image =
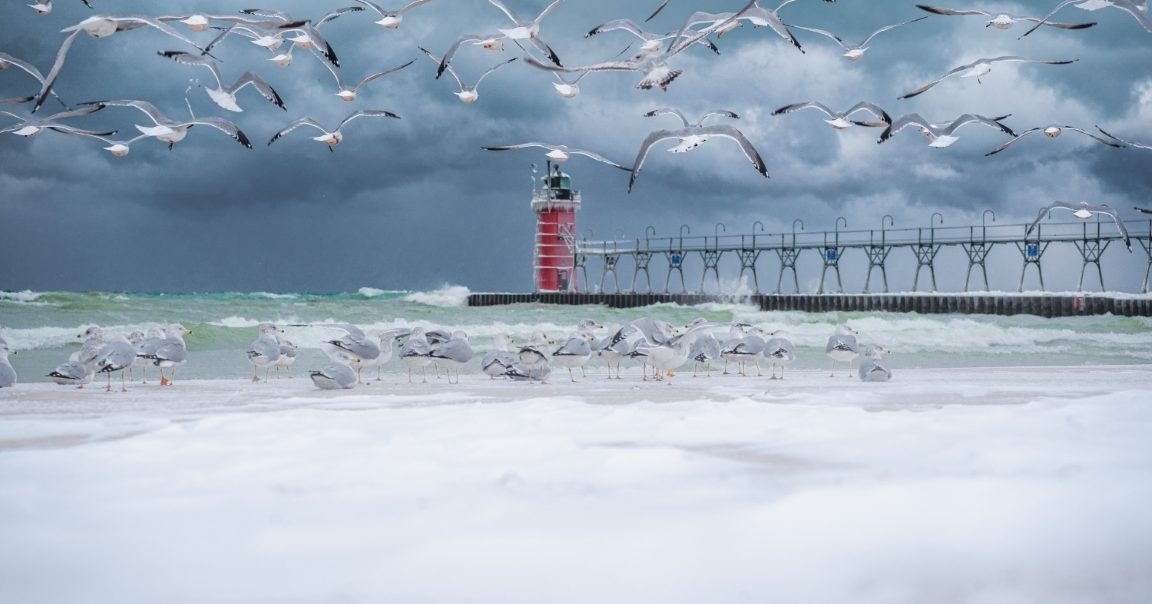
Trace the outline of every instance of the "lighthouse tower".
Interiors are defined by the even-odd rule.
[[[575,216],[581,205],[580,193],[572,189],[570,176],[549,162],[547,175],[543,179],[540,187],[534,190],[530,206],[537,216],[534,256],[534,287],[536,292],[555,292],[574,293],[578,291],[575,270],[574,246],[576,237]]]

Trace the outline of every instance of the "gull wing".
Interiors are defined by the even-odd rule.
[[[358,93],[360,89],[368,83],[376,79],[403,69],[411,65],[415,60],[413,59],[401,65],[379,72],[370,75],[364,78],[354,89]]]
[[[384,110],[359,110],[352,113],[343,120],[340,124],[338,130],[343,128],[349,122],[360,117],[389,117],[399,119],[401,118],[399,116],[391,112]]]
[[[675,108],[657,108],[642,115],[645,117],[653,117],[660,114],[671,114],[679,117],[682,121],[684,127],[689,127],[691,124],[685,115],[679,110]]]
[[[327,134],[329,132],[310,117],[302,117],[292,122],[278,132],[271,138],[267,144],[270,145],[278,139],[301,126],[309,126],[317,129]]]
[[[516,61],[519,57],[514,57],[509,59],[495,65],[491,67],[482,74],[476,82],[473,88],[477,88],[480,84],[486,77],[500,68],[512,62]]]

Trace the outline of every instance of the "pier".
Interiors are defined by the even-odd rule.
[[[643,236],[602,240],[565,233],[561,235],[573,256],[573,271],[582,293],[541,291],[527,294],[472,294],[468,304],[478,306],[514,303],[599,304],[622,308],[660,303],[695,304],[707,302],[741,302],[769,310],[820,311],[878,311],[944,313],[1031,314],[1050,317],[1109,313],[1130,316],[1152,316],[1152,298],[1146,295],[1118,294],[1106,290],[1102,263],[1129,255],[1117,225],[1111,220],[1057,222],[1044,220],[1029,234],[1026,224],[997,224],[992,210],[985,210],[978,225],[943,226],[943,215],[934,212],[924,226],[895,228],[893,217],[885,215],[876,228],[849,230],[845,218],[837,218],[831,230],[806,231],[802,220],[794,220],[788,232],[767,233],[759,220],[745,233],[729,233],[725,224],[717,223],[710,234],[693,235],[688,224],[671,236],[657,236],[654,227],[647,227]],[[1045,294],[1045,257],[1050,248],[1076,252],[1079,271],[1076,294]],[[1125,284],[1127,290],[1147,294],[1152,266],[1152,220],[1126,220],[1132,250],[1145,264],[1143,282]],[[1019,271],[1018,294],[988,293],[988,265],[994,261],[1001,276],[1006,271]],[[820,264],[820,279],[814,291],[802,293],[796,267],[801,257]],[[855,254],[864,284],[861,292],[846,292],[843,286],[842,260]],[[952,265],[967,266],[961,286],[958,274],[937,275],[938,260],[951,256]],[[904,255],[905,265],[914,260],[913,274],[889,275],[889,264],[895,255]],[[912,287],[902,293],[890,292],[890,282],[896,278]],[[1014,250],[1016,254],[989,255],[996,248]],[[938,292],[942,276],[952,291]],[[730,286],[742,291],[724,291],[724,270]],[[1057,270],[1069,271],[1066,253]],[[686,269],[700,280],[689,284]],[[1085,283],[1100,289],[1085,294]],[[1025,284],[1035,282],[1040,288],[1025,290]]]

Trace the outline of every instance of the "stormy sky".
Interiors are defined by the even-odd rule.
[[[149,27],[101,39],[78,36],[55,88],[67,104],[106,99],[145,99],[173,117],[216,115],[234,121],[254,143],[250,151],[208,126],[195,127],[172,151],[153,139],[136,142],[127,157],[112,157],[98,140],[49,132],[30,138],[0,134],[0,289],[176,291],[353,291],[362,286],[417,290],[458,283],[479,292],[530,290],[534,219],[529,206],[533,162],[543,171],[543,150],[486,152],[480,146],[540,141],[588,148],[629,166],[648,131],[677,125],[674,116],[642,117],[651,108],[676,107],[693,117],[711,109],[730,109],[767,164],[770,178],[762,178],[731,141],[715,140],[685,155],[653,150],[630,195],[626,173],[578,156],[564,166],[585,199],[578,229],[593,239],[634,238],[652,227],[658,235],[745,233],[759,220],[767,233],[790,232],[799,218],[807,233],[829,229],[843,216],[841,230],[876,229],[887,213],[897,228],[924,227],[937,211],[948,226],[979,224],[984,209],[995,211],[997,225],[1029,223],[1041,207],[1057,199],[1109,204],[1134,219],[1133,205],[1152,205],[1152,150],[1107,148],[1071,131],[1055,140],[1033,135],[992,158],[983,155],[1008,139],[990,128],[969,127],[949,149],[934,149],[911,127],[879,146],[877,129],[832,130],[814,110],[772,117],[773,108],[814,99],[838,109],[869,99],[896,117],[912,111],[938,122],[963,114],[1012,115],[1003,122],[1016,131],[1059,123],[1152,143],[1152,35],[1122,10],[1062,10],[1057,20],[1099,22],[1080,32],[1042,28],[1021,41],[1022,25],[1005,32],[985,27],[981,17],[934,17],[878,35],[862,60],[849,63],[830,39],[797,29],[803,54],[769,30],[745,26],[718,39],[719,57],[698,46],[678,55],[671,64],[684,72],[665,92],[636,90],[637,73],[592,73],[580,81],[581,95],[567,100],[553,92],[554,75],[518,61],[487,77],[473,106],[457,101],[455,81],[434,78],[435,66],[417,47],[442,54],[460,33],[489,33],[510,23],[486,0],[434,0],[409,12],[399,30],[384,30],[370,11],[346,15],[323,26],[349,81],[415,59],[413,66],[368,84],[353,103],[337,99],[335,80],[314,56],[297,48],[292,66],[275,67],[268,52],[236,36],[213,50],[229,83],[247,70],[262,76],[279,92],[288,110],[278,109],[250,88],[239,93],[240,114],[215,106],[203,88],[214,83],[208,71],[157,56],[157,51],[196,49]],[[0,4],[0,50],[49,70],[66,27],[94,14],[138,14],[231,13],[254,5],[214,0],[156,2],[96,0],[94,12],[77,0],[55,0],[55,11],[42,17],[17,0]],[[644,19],[657,1],[567,0],[542,22],[541,35],[569,67],[607,60],[637,40],[622,31],[584,38],[590,28],[614,18]],[[927,15],[908,1],[800,0],[780,11],[787,23],[827,29],[855,42],[884,25]],[[982,80],[951,78],[912,100],[896,99],[966,61],[1003,55],[1079,60],[1071,65],[999,64]],[[302,128],[268,146],[271,136],[297,117],[308,116],[331,128],[355,109],[386,109],[402,119],[359,119],[345,127],[345,140],[331,152]],[[1135,242],[1133,255],[1116,245],[1105,253],[1111,289],[1138,290],[1148,258]],[[111,107],[69,123],[78,127],[119,129],[118,139],[132,137],[148,118],[132,108]],[[674,0],[649,26],[660,32],[676,29],[692,10],[735,10],[740,0]],[[521,51],[511,44],[501,53],[464,46],[453,63],[466,82]],[[264,4],[310,20],[351,2],[300,0]],[[1026,14],[1044,13],[1053,2],[956,2],[947,6]],[[1046,277],[1050,286],[1074,286],[1080,263],[1067,245]],[[0,70],[0,99],[33,94],[39,85],[20,70]],[[1018,251],[1001,245],[994,286],[1014,290],[1019,273]],[[967,263],[954,248],[940,262],[953,290]],[[845,286],[859,288],[866,260],[845,262]],[[506,0],[512,10],[532,17],[547,4],[542,0]],[[810,289],[821,265],[817,256],[803,261],[802,288]],[[775,285],[777,263],[765,256],[760,275],[762,290]],[[911,259],[897,259],[895,289],[906,289]],[[217,32],[186,34],[204,44]],[[36,116],[61,109],[52,99]],[[23,116],[28,105],[2,107]]]

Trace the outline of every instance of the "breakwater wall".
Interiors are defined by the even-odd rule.
[[[757,306],[764,311],[843,312],[913,312],[927,314],[951,313],[1008,315],[1025,314],[1047,317],[1110,314],[1126,316],[1152,316],[1152,296],[1130,297],[1114,297],[1100,294],[1084,295],[908,294],[762,294],[736,295],[633,293],[588,294],[578,293],[474,293],[468,296],[468,305],[476,307],[526,303],[569,305],[602,305],[612,308],[632,308],[664,303],[695,305],[710,303],[736,303]]]

